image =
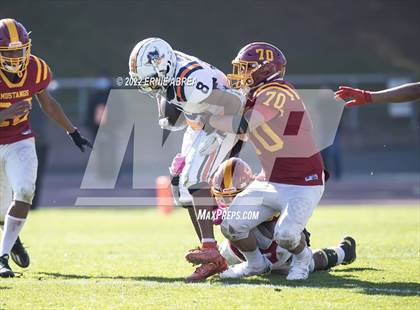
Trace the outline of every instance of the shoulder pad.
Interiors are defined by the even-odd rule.
[[[206,99],[210,95],[213,88],[213,80],[212,76],[211,71],[207,69],[202,67],[199,63],[194,61],[188,64],[179,70],[176,77],[177,79],[176,81],[175,92],[178,102],[198,103]]]
[[[298,94],[294,88],[290,85],[283,83],[275,82],[271,82],[259,87],[254,93],[254,97],[257,98],[261,96],[264,96],[278,94],[282,94],[289,100],[300,100],[300,98]]]
[[[51,74],[50,69],[46,62],[37,56],[31,55],[31,57],[33,60],[35,64],[35,79],[36,77],[35,83],[37,84],[44,83],[42,84],[48,83],[51,79]]]

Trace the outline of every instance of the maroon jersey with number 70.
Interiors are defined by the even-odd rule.
[[[271,182],[298,185],[324,185],[323,175],[324,167],[321,155],[317,149],[313,134],[313,125],[303,102],[292,85],[282,79],[278,79],[265,84],[251,91],[244,112],[244,117],[249,121],[252,117],[253,110],[263,115],[265,121],[258,127],[247,133],[255,148],[267,178]]]

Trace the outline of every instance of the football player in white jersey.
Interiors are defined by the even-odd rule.
[[[220,254],[214,236],[212,219],[197,219],[196,215],[210,213],[216,204],[211,194],[209,183],[211,177],[222,162],[240,147],[236,134],[222,133],[210,127],[207,121],[210,116],[226,112],[239,113],[245,100],[240,93],[229,89],[226,76],[219,70],[213,66],[197,58],[172,49],[168,43],[159,38],[148,38],[137,43],[131,53],[129,60],[129,74],[135,81],[140,91],[156,98],[160,117],[159,123],[164,131],[186,129],[183,139],[181,153],[176,156],[170,169],[173,178],[172,183],[175,189],[179,186],[179,191],[174,196],[178,205],[188,208],[190,216],[202,246],[187,253],[185,257],[187,261],[196,265],[200,265],[192,275],[188,277],[186,281],[195,281],[204,279],[227,268],[226,262]]]

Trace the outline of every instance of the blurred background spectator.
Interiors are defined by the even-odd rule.
[[[94,141],[102,119],[106,123],[106,104],[112,84],[112,82],[109,78],[105,77],[100,77],[97,84],[95,89],[91,93],[89,97],[88,103],[88,107],[84,124],[89,130],[91,135],[92,141]]]
[[[323,150],[321,153],[323,157],[325,166],[328,171],[332,177],[336,180],[340,180],[342,175],[342,162],[341,164],[342,159],[341,148],[340,127],[339,127],[336,134],[333,144],[329,147]]]

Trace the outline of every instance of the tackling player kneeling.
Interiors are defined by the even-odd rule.
[[[49,93],[47,88],[52,78],[51,72],[45,61],[31,54],[31,40],[28,33],[22,24],[13,19],[1,19],[0,24],[0,192],[2,216],[4,220],[4,226],[0,249],[0,277],[13,277],[14,274],[8,263],[9,256],[12,250],[12,258],[20,267],[27,267],[29,263],[29,257],[19,240],[19,234],[25,223],[34,196],[37,171],[37,157],[35,149],[35,138],[29,122],[29,115],[32,105],[32,97],[36,96],[43,111],[52,119],[65,129],[78,148],[82,151],[91,146],[90,142],[81,136],[78,131],[64,113],[61,107]],[[12,201],[8,208],[4,204]],[[13,199],[10,195],[13,190]]]
[[[218,208],[215,213],[214,224],[218,226],[229,213],[229,207],[232,203],[235,197],[245,190],[253,181],[255,178],[249,165],[239,158],[231,158],[223,163],[217,171],[213,179],[212,190],[218,204]],[[255,238],[258,251],[261,255],[266,266],[265,272],[275,271],[276,273],[287,274],[290,269],[292,260],[292,254],[288,251],[280,246],[273,238],[275,226],[279,218],[277,215],[267,219],[249,232]],[[338,246],[321,249],[313,252],[309,267],[309,272],[324,270],[328,270],[333,267],[342,264],[351,264],[356,258],[356,241],[351,237],[346,235]],[[221,278],[235,278],[253,275],[253,273],[243,274],[243,270],[250,270],[249,263],[245,257],[246,253],[238,249],[232,241],[227,240],[221,244],[221,253],[230,265],[229,269],[220,274]],[[309,247],[309,238],[310,234],[304,229],[301,237],[305,239]],[[263,176],[259,175],[256,179],[263,180]],[[244,206],[243,215],[246,215],[246,206]],[[241,214],[235,214],[235,216],[241,216]]]
[[[270,265],[257,249],[255,237],[249,232],[270,217],[281,211],[274,233],[274,238],[280,246],[293,254],[291,266],[287,280],[302,280],[308,277],[312,254],[301,234],[324,192],[324,168],[321,156],[314,140],[312,124],[304,104],[292,84],[283,79],[286,68],[286,60],[282,52],[276,47],[268,43],[256,42],[243,47],[233,61],[233,74],[227,75],[232,87],[239,89],[247,96],[247,101],[242,115],[235,114],[211,117],[209,122],[213,127],[223,131],[247,136],[254,146],[258,157],[267,177],[267,182],[255,181],[236,197],[230,208],[232,212],[242,210],[259,211],[260,216],[258,220],[252,221],[225,219],[221,225],[223,234],[241,250],[249,264],[242,266],[243,270],[235,269],[239,277],[266,272]]]

